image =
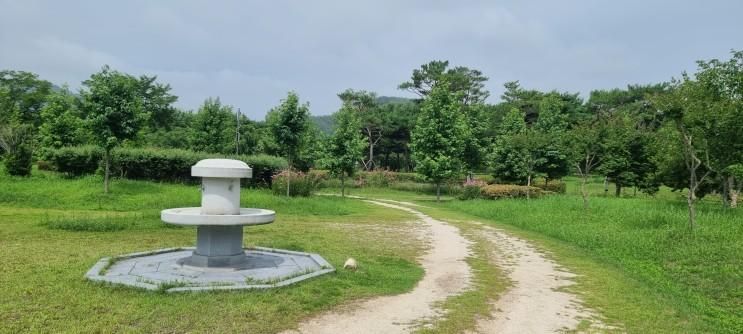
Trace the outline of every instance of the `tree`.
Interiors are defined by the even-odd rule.
[[[4,124],[0,124],[0,147],[5,153],[4,164],[9,175],[26,176],[30,175],[32,169],[33,155],[33,130],[31,126],[24,124],[18,125]]]
[[[700,92],[698,96],[705,109],[704,113],[705,119],[702,123],[705,128],[705,138],[709,155],[706,167],[712,170],[721,186],[723,203],[731,207],[736,207],[738,194],[742,180],[735,172],[738,166],[743,164],[743,137],[741,133],[743,126],[743,51],[732,51],[732,58],[726,61],[714,60],[696,62],[700,68],[695,75]]]
[[[84,144],[88,142],[93,135],[85,125],[82,113],[78,107],[81,102],[64,87],[60,91],[52,93],[48,97],[47,102],[41,110],[41,125],[39,129],[39,137],[41,146],[49,148],[58,148],[66,146],[72,146]]]
[[[82,102],[82,107],[95,141],[104,151],[104,161],[105,165],[104,178],[104,191],[108,194],[109,186],[111,151],[125,140],[133,139],[147,119],[147,115],[142,108],[143,104],[139,89],[140,85],[138,80],[130,75],[121,73],[104,66],[100,72],[94,74],[87,80],[82,83],[85,88],[81,90]]]
[[[145,75],[139,77],[139,93],[142,98],[142,109],[149,115],[147,124],[151,131],[159,128],[170,129],[174,122],[176,115],[176,110],[173,104],[177,101],[178,97],[170,93],[171,88],[169,84],[163,84],[156,82],[157,78],[156,76],[149,77]]]
[[[432,89],[430,94],[423,101],[418,119],[411,135],[412,139],[411,146],[413,158],[416,163],[416,171],[422,174],[428,180],[436,184],[437,201],[441,200],[440,195],[441,182],[461,174],[462,168],[462,149],[465,143],[465,138],[469,135],[468,128],[461,110],[462,106],[460,92],[452,93],[446,81],[441,81]]]
[[[361,130],[366,138],[368,150],[368,160],[362,160],[365,170],[370,171],[376,167],[375,159],[375,147],[383,137],[384,128],[382,115],[377,107],[376,100],[376,94],[364,91],[356,91],[348,89],[338,95],[342,102],[358,114],[361,122]]]
[[[192,125],[192,130],[190,139],[191,149],[198,151],[213,153],[224,153],[222,154],[234,153],[235,123],[234,114],[231,107],[222,104],[219,98],[208,98],[204,102],[194,117]]]
[[[26,124],[31,125],[35,130],[41,124],[40,112],[52,87],[51,83],[47,81],[39,79],[37,75],[29,72],[4,70],[0,72],[0,124],[7,124],[13,122],[17,124]]]
[[[545,175],[545,182],[554,179],[559,179],[569,174],[570,167],[565,140],[570,114],[565,111],[567,103],[557,94],[551,94],[546,95],[539,103],[539,112],[538,117],[532,128],[533,145],[537,151],[537,155],[539,159],[539,163],[536,167],[536,171]]]
[[[309,121],[309,105],[306,103],[300,105],[298,94],[289,91],[287,98],[283,100],[280,105],[272,110],[273,115],[267,115],[267,121],[270,121],[271,131],[279,150],[287,158],[290,174],[294,163],[297,159],[299,155],[303,138],[308,127]],[[287,196],[290,196],[290,176],[287,180]]]
[[[490,93],[484,88],[484,84],[488,79],[478,70],[472,69],[462,66],[452,68],[448,68],[450,62],[434,60],[414,70],[410,81],[402,83],[397,88],[407,90],[425,99],[441,81],[446,81],[451,92],[461,92],[459,97],[462,104],[467,105],[482,103],[486,100]]]
[[[502,182],[509,182],[520,183],[527,178],[533,170],[534,164],[527,166],[527,162],[525,156],[531,152],[524,152],[524,148],[525,141],[516,137],[524,136],[528,136],[527,132],[528,128],[524,120],[524,112],[516,108],[512,108],[504,117],[499,127],[489,158],[489,164],[494,178]]]
[[[476,105],[464,106],[465,112],[465,120],[470,135],[465,138],[463,157],[464,168],[466,169],[468,181],[470,180],[474,172],[482,167],[486,159],[486,149],[490,143],[490,139],[487,135],[487,129],[485,117],[486,107],[482,104],[474,104]]]
[[[341,182],[342,197],[345,197],[345,176],[352,177],[355,171],[357,162],[362,155],[365,144],[364,139],[359,131],[361,125],[358,115],[351,106],[344,104],[342,108],[335,114],[335,131],[328,141],[327,154],[328,152],[328,161],[327,166],[331,173],[340,176]]]
[[[710,169],[705,167],[709,165],[709,153],[707,143],[705,139],[705,116],[706,108],[702,100],[699,96],[700,90],[697,82],[693,81],[688,75],[684,74],[681,81],[677,80],[672,82],[669,93],[656,96],[654,100],[656,105],[664,115],[673,125],[676,131],[678,143],[681,148],[681,153],[688,178],[688,186],[687,201],[689,228],[694,230],[696,223],[696,211],[695,204],[697,200],[697,190],[711,173]]]
[[[604,126],[601,119],[597,117],[591,120],[584,120],[575,125],[570,132],[568,142],[570,146],[571,160],[581,178],[581,193],[585,210],[589,208],[589,194],[586,185],[591,174],[601,163],[601,155],[603,151],[603,137]]]
[[[380,116],[383,131],[382,137],[374,151],[376,156],[375,160],[379,162],[379,166],[388,169],[409,171],[413,169],[409,148],[411,130],[415,123],[419,108],[419,104],[408,101],[403,102],[391,102],[383,103],[378,106],[378,112]]]

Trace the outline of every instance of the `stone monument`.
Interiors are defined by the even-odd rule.
[[[152,290],[164,290],[168,292],[237,289],[262,289],[283,286],[334,271],[333,267],[319,255],[315,254],[259,247],[243,249],[243,227],[271,223],[275,220],[275,211],[240,207],[240,178],[252,178],[252,169],[242,161],[227,159],[205,159],[192,166],[192,176],[202,178],[200,207],[166,209],[161,212],[161,219],[168,224],[196,227],[196,247],[171,248],[101,259],[87,272],[86,277],[91,280],[132,286]]]

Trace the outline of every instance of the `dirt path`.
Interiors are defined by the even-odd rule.
[[[465,260],[470,254],[469,247],[470,243],[460,234],[458,229],[446,223],[439,221],[410,208],[377,201],[366,201],[385,207],[407,211],[416,215],[421,223],[422,237],[428,239],[429,249],[419,261],[426,273],[423,278],[412,291],[401,295],[379,297],[346,306],[346,310],[327,313],[310,319],[299,325],[298,331],[289,331],[284,333],[408,333],[417,322],[440,315],[435,305],[448,297],[462,292],[468,287],[470,279],[470,269]]]
[[[500,266],[506,271],[514,285],[499,299],[494,302],[494,312],[491,319],[482,319],[477,322],[478,333],[553,333],[576,329],[583,320],[581,331],[588,331],[592,332],[605,328],[597,318],[595,313],[580,306],[581,302],[576,295],[561,290],[575,283],[571,280],[575,275],[566,271],[533,247],[528,242],[487,226],[483,226],[483,231],[498,251],[497,258]]]
[[[434,304],[462,292],[468,287],[471,275],[469,266],[463,261],[470,255],[469,242],[460,234],[458,229],[444,222],[436,220],[410,207],[417,204],[379,199],[370,200],[358,197],[367,202],[416,214],[421,222],[423,237],[428,239],[429,249],[420,262],[425,271],[424,277],[412,291],[401,295],[380,297],[348,305],[345,310],[322,314],[300,324],[298,331],[289,331],[284,333],[408,333],[422,320],[434,318],[441,315]],[[562,268],[524,240],[483,224],[476,223],[496,250],[496,264],[505,270],[513,285],[498,300],[492,302],[493,312],[490,318],[477,320],[477,333],[553,333],[574,330],[581,332],[596,332],[606,328],[593,311],[581,307],[581,300],[575,295],[563,290],[574,283],[571,279],[576,276]]]

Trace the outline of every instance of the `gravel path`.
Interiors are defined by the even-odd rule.
[[[502,231],[483,225],[483,232],[496,248],[498,263],[507,273],[513,285],[506,293],[493,303],[494,312],[491,319],[482,319],[477,322],[478,333],[553,333],[576,329],[582,320],[587,320],[585,331],[593,332],[605,327],[598,322],[595,312],[581,307],[581,301],[577,296],[563,290],[574,283],[572,278],[576,276],[562,268],[524,240],[517,238]]]
[[[300,324],[298,330],[288,331],[283,333],[409,333],[422,321],[443,315],[435,305],[449,297],[463,292],[468,288],[471,276],[470,269],[465,260],[470,254],[470,242],[461,235],[456,227],[434,219],[410,207],[412,203],[377,199],[364,201],[374,204],[409,212],[417,216],[420,221],[422,237],[428,240],[428,251],[419,261],[425,272],[424,277],[412,291],[401,295],[378,297],[347,305],[343,309],[319,315]],[[564,287],[572,286],[574,274],[568,272],[524,240],[483,224],[478,224],[482,232],[495,247],[497,263],[507,274],[513,285],[497,300],[492,302],[493,312],[489,318],[476,320],[477,333],[554,333],[577,329],[583,320],[587,321],[580,331],[596,332],[607,328],[598,320],[595,312],[582,307],[580,299],[574,294],[564,291]]]
[[[420,221],[422,237],[427,239],[429,248],[419,261],[425,272],[424,277],[412,291],[400,295],[379,297],[348,305],[342,310],[319,315],[300,324],[298,331],[289,331],[284,333],[408,333],[420,321],[438,316],[441,312],[434,305],[450,296],[463,292],[469,285],[470,269],[465,260],[470,254],[469,243],[459,232],[457,228],[409,208],[379,201],[367,201],[367,202],[395,209],[407,211],[416,215]],[[363,259],[356,259],[361,261],[363,267]]]

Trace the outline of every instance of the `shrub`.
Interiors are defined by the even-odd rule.
[[[113,174],[118,174],[125,178],[159,181],[184,182],[194,182],[197,180],[191,177],[191,166],[200,160],[208,158],[223,157],[216,155],[177,149],[137,148],[121,148],[113,151],[111,169]],[[72,176],[76,176],[94,173],[99,167],[103,152],[95,146],[84,146],[80,147],[67,147],[55,150],[46,150],[43,157],[58,171]],[[253,177],[244,182],[249,186],[270,186],[274,174],[287,166],[286,159],[265,155],[241,155],[229,157],[246,162],[253,170]]]
[[[33,133],[31,127],[26,125],[16,126],[7,125],[0,128],[0,152],[5,152],[4,157],[4,163],[6,171],[11,175],[20,176],[28,176],[31,172],[33,160]]]
[[[463,185],[461,194],[459,195],[459,199],[465,200],[481,198],[482,196],[482,188],[488,184],[483,181],[474,179],[476,180],[470,180],[466,181]]]
[[[286,195],[287,179],[290,181],[290,196],[301,196],[306,197],[311,195],[313,191],[317,188],[321,180],[319,176],[301,172],[290,172],[285,170],[273,176],[272,189],[274,194],[279,195]]]
[[[436,194],[436,186],[430,183],[410,182],[396,182],[391,184],[390,184],[389,188],[392,189],[404,191],[409,191],[428,194]],[[447,195],[459,195],[462,191],[460,186],[452,183],[441,184],[441,193]]]
[[[397,179],[397,173],[386,170],[374,170],[376,171],[363,172],[359,173],[359,177],[364,180],[363,184],[367,186],[382,187],[388,187],[392,183],[394,183]]]
[[[536,182],[531,185],[541,189],[546,192],[561,193],[566,193],[566,184],[560,180],[550,180],[546,182]]]
[[[26,144],[17,146],[13,152],[6,153],[4,163],[8,174],[18,176],[30,176],[33,162],[33,152],[30,145],[24,145]]]
[[[103,151],[94,146],[79,146],[77,147],[65,147],[58,149],[52,149],[46,150],[42,153],[43,159],[49,162],[54,170],[65,174],[69,176],[77,176],[94,173],[98,168],[103,155]]]
[[[53,165],[47,161],[45,160],[38,160],[37,163],[36,163],[39,170],[51,171],[54,170]]]
[[[419,183],[425,182],[425,181],[424,177],[419,174],[415,173],[407,172],[397,172],[396,174],[395,172],[396,181],[403,182],[421,182]]]
[[[517,198],[526,197],[528,191],[531,198],[532,197],[539,197],[543,191],[540,188],[508,184],[494,184],[483,186],[481,189],[483,197],[491,199],[506,198]]]

